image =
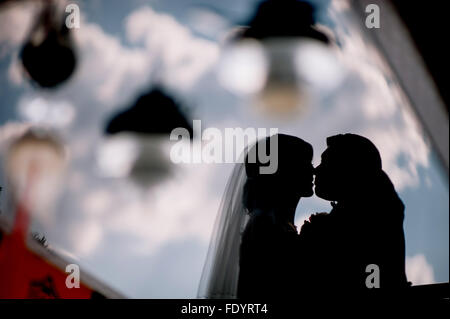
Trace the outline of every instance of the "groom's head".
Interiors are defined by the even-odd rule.
[[[324,199],[332,201],[338,201],[369,189],[371,181],[382,171],[381,157],[376,147],[371,141],[364,137],[354,134],[341,134],[333,136],[327,138],[327,149],[323,152],[320,165],[315,169],[315,191],[316,195]]]

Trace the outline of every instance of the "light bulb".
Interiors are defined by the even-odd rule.
[[[27,210],[40,218],[44,223],[51,222],[50,213],[60,187],[64,170],[66,166],[66,155],[64,147],[61,143],[53,134],[44,131],[30,130],[11,144],[8,150],[6,160],[6,171],[10,181],[15,201]]]
[[[240,95],[245,95],[257,93],[263,88],[266,82],[268,73],[268,60],[263,47],[257,40],[242,40],[229,46],[225,49],[218,66],[218,80],[221,85],[233,93]]]
[[[310,86],[314,90],[324,93],[327,93],[337,88],[344,78],[345,71],[342,65],[339,61],[332,47],[326,45],[317,41],[305,39],[302,39],[296,43],[294,50],[294,63],[298,79],[303,83]]]

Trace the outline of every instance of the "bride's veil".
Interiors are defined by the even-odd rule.
[[[198,292],[198,298],[236,298],[239,270],[239,249],[241,236],[249,217],[243,204],[243,193],[246,177],[245,164],[239,161],[235,166],[226,186],[225,190],[216,219],[206,259],[200,281]]]

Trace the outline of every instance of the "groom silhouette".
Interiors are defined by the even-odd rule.
[[[323,213],[313,215],[302,227],[300,234],[302,269],[306,273],[302,278],[299,289],[328,291],[332,290],[339,291],[346,290],[357,291],[381,288],[385,291],[405,287],[407,283],[405,272],[405,242],[403,228],[404,206],[397,194],[391,181],[382,169],[381,157],[375,145],[369,139],[353,134],[342,134],[327,138],[327,148],[322,155],[320,164],[315,170],[315,192],[318,197],[331,201],[333,208],[329,214]]]

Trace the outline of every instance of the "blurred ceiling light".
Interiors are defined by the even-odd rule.
[[[51,224],[51,209],[60,189],[63,173],[66,166],[66,153],[63,145],[56,136],[47,131],[31,129],[13,142],[12,142],[8,149],[6,157],[5,168],[11,187],[13,197],[18,207],[21,207],[26,213],[30,212],[37,216],[43,224]]]
[[[219,82],[225,87],[236,93],[245,94],[253,94],[259,92],[264,86],[267,80],[268,68],[268,60],[263,47],[258,41],[252,40],[246,40],[236,44],[229,48],[227,52],[220,61],[218,77]]]
[[[129,176],[140,185],[147,186],[157,183],[171,174],[172,164],[170,157],[170,134],[174,128],[184,128],[193,136],[192,128],[179,106],[172,97],[167,94],[161,89],[156,88],[141,96],[130,108],[115,115],[108,123],[105,130],[107,135],[113,135],[104,144],[98,158],[100,167],[105,175],[112,177],[120,177]]]
[[[35,124],[59,128],[66,127],[72,123],[75,117],[75,109],[68,101],[50,101],[41,97],[37,97],[33,98],[26,98],[19,102],[19,113],[24,119]]]
[[[336,88],[341,78],[341,69],[337,60],[330,48],[330,41],[328,37],[314,26],[313,7],[307,2],[292,0],[268,0],[261,3],[247,27],[233,37],[225,51],[218,69],[218,80],[224,87],[237,94],[252,94],[257,98],[258,104],[268,111],[280,114],[288,114],[292,111],[298,111],[300,106],[304,106],[311,90],[317,89],[319,94]]]
[[[324,49],[323,45],[316,41],[312,40],[303,40],[296,48],[294,60],[294,63],[296,71],[305,82],[313,88],[328,91],[335,89],[341,82],[344,76],[344,70],[342,66],[339,62],[336,55],[332,52],[333,48]]]
[[[113,138],[110,138],[103,142],[98,152],[97,156],[98,166],[102,175],[109,177],[120,178],[128,176],[132,168],[135,161],[136,161],[139,149],[136,139],[131,136],[125,134],[121,134]]]
[[[32,80],[40,86],[46,88],[54,87],[66,81],[72,74],[76,65],[76,57],[71,32],[65,25],[63,1],[51,0],[43,2],[44,6],[40,15],[37,19],[27,41],[22,50],[20,55],[24,68]]]
[[[190,124],[183,113],[181,106],[177,104],[175,100],[160,88],[153,88],[147,93],[139,97],[135,103],[130,107],[114,116],[108,123],[105,130],[107,134],[111,135],[123,132],[133,132],[147,135],[164,134],[168,137],[174,128],[182,127],[188,129],[192,136],[192,128]]]

